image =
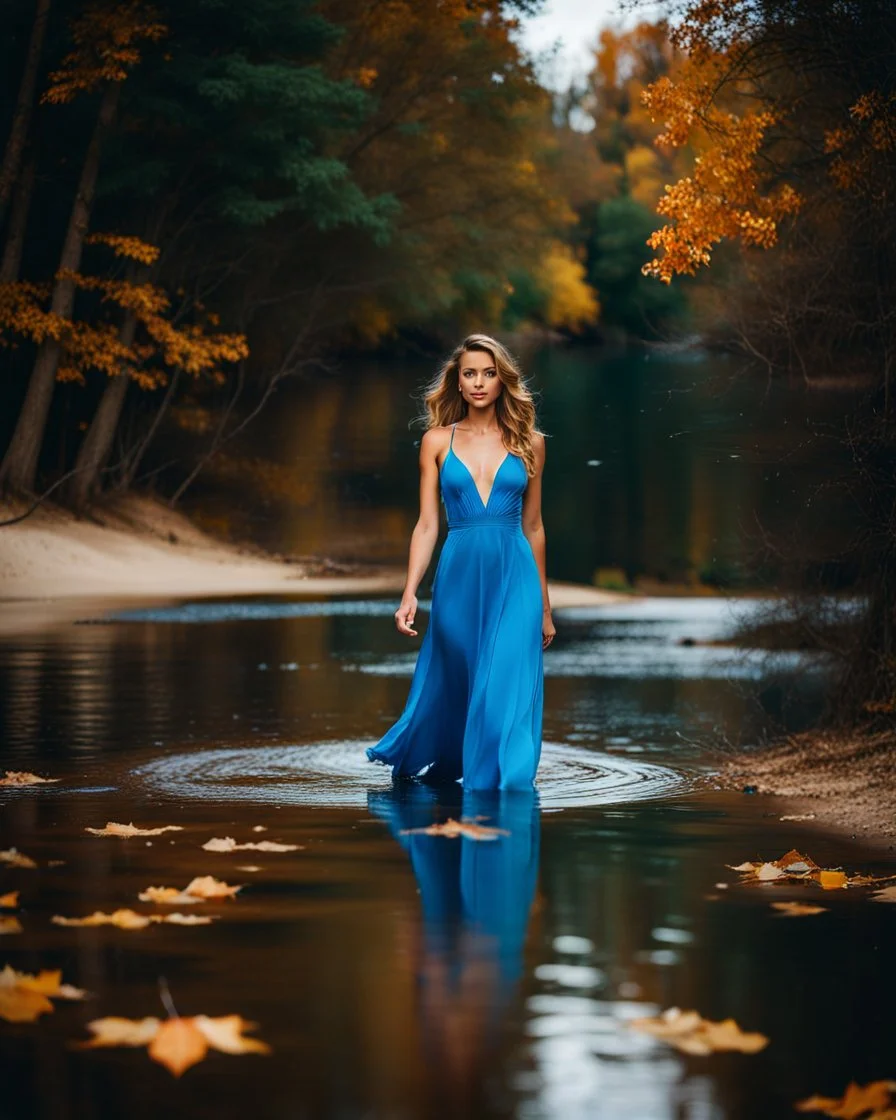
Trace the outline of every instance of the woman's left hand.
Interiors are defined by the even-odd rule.
[[[555,627],[552,618],[551,608],[545,608],[543,615],[542,633],[543,637],[543,649],[546,649],[552,641],[556,633]]]

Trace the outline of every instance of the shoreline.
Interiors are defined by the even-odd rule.
[[[896,848],[896,805],[891,792],[896,786],[896,730],[869,732],[815,729],[792,734],[722,762],[714,780],[735,791],[751,786],[779,816],[800,817],[809,826],[857,840],[892,853]]]
[[[60,507],[43,507],[21,523],[0,528],[0,634],[26,631],[74,621],[87,612],[136,604],[168,604],[186,599],[272,595],[328,596],[402,593],[407,566],[337,563],[327,560],[298,562],[217,541],[197,528],[186,516],[148,498],[131,496],[98,510],[92,519],[80,519]],[[600,605],[633,599],[632,595],[601,590],[587,585],[550,581],[549,590],[553,607]],[[0,504],[0,520],[15,514],[15,508]]]

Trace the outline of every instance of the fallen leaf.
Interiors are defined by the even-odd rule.
[[[237,1014],[214,1018],[198,1015],[185,1018],[174,1017],[163,1022],[155,1018],[132,1020],[116,1017],[93,1020],[86,1025],[94,1037],[88,1040],[71,1044],[79,1049],[107,1047],[148,1045],[148,1055],[178,1077],[189,1068],[205,1058],[209,1047],[229,1054],[270,1053],[270,1045],[258,1039],[244,1037],[243,1032],[255,1028],[256,1024],[247,1021]]]
[[[62,779],[43,778],[29,772],[5,771],[5,777],[0,778],[0,786],[23,786],[44,783],[58,782]]]
[[[51,919],[52,923],[63,926],[80,927],[88,927],[104,925],[111,925],[118,928],[132,930],[145,928],[150,925],[152,920],[151,916],[139,914],[130,909],[123,908],[110,913],[105,913],[97,911],[87,917],[79,918],[71,918],[55,915]]]
[[[813,860],[794,849],[792,849],[779,859],[775,861],[776,866],[790,873],[802,872],[818,870],[819,866]]]
[[[225,882],[217,880],[211,876],[195,877],[184,890],[186,894],[205,899],[225,897],[235,897],[236,893],[242,889],[242,885],[230,886]]]
[[[806,904],[795,901],[782,901],[780,902],[771,902],[771,907],[779,911],[786,916],[804,916],[813,915],[827,911],[827,907]]]
[[[19,852],[14,847],[4,851],[0,851],[0,862],[8,863],[14,866],[30,868],[35,868],[38,866],[36,862],[30,858]]]
[[[864,875],[847,876],[841,869],[826,869],[819,867],[813,860],[794,849],[778,859],[768,862],[746,862],[739,865],[726,865],[729,869],[737,871],[742,875],[742,882],[780,882],[789,881],[814,882],[824,890],[841,889],[848,887],[862,886],[891,879],[896,876],[875,877]]]
[[[892,903],[896,903],[896,886],[879,889],[872,894],[872,900],[879,902]]]
[[[730,1018],[718,1022],[704,1019],[694,1010],[683,1011],[673,1006],[656,1017],[648,1017],[631,1020],[628,1026],[658,1038],[686,1053],[701,1056],[723,1050],[735,1050],[746,1053],[756,1053],[768,1044],[768,1038],[757,1032],[743,1032],[736,1022]]]
[[[419,828],[401,830],[401,834],[421,834],[441,836],[452,838],[463,836],[475,840],[493,840],[502,835],[511,835],[507,830],[479,825],[469,821],[458,821],[449,817],[445,822]]]
[[[146,928],[148,925],[165,923],[187,925],[210,924],[213,920],[213,916],[189,916],[178,913],[164,915],[160,914],[143,915],[125,908],[109,913],[98,911],[84,918],[70,918],[54,915],[51,920],[55,924],[64,926],[87,927],[111,925],[121,929],[133,930]]]
[[[38,1015],[55,1010],[49,997],[76,1000],[85,998],[86,992],[70,985],[61,983],[61,970],[43,970],[36,975],[20,973],[7,964],[0,973],[0,1017],[10,1022],[30,1022],[36,1020]]]
[[[18,918],[14,916],[0,916],[0,935],[9,934],[15,934],[23,932],[23,928]]]
[[[833,889],[846,889],[848,880],[844,872],[836,870],[822,870],[818,872],[817,877],[813,876],[822,888],[826,890]]]
[[[249,873],[254,873],[262,871],[264,869],[262,867],[255,865],[237,865],[236,870]]]
[[[18,908],[19,904],[18,900],[19,892],[20,891],[16,890],[0,896],[0,908],[9,909]]]
[[[792,821],[796,822],[816,819],[816,813],[806,813],[804,814],[796,814],[781,816],[778,820],[785,821]]]
[[[278,843],[271,841],[250,842],[239,844],[231,837],[213,838],[201,846],[205,850],[219,852],[227,852],[246,849],[273,852],[283,852],[304,849],[304,846]]]
[[[243,885],[231,886],[210,876],[195,877],[183,891],[166,887],[150,887],[137,895],[140,900],[168,905],[175,904],[192,904],[212,898],[234,897]]]
[[[794,1106],[798,1112],[822,1112],[829,1116],[845,1120],[855,1120],[868,1114],[868,1120],[878,1120],[882,1115],[882,1110],[890,1111],[896,1104],[896,1081],[876,1081],[863,1086],[850,1082],[842,1098],[831,1098],[815,1096],[796,1102]]]
[[[257,825],[253,827],[252,831],[256,832],[260,832],[267,831],[267,827],[262,825]]]
[[[182,905],[196,904],[203,900],[196,896],[191,896],[176,888],[156,887],[151,886],[137,895],[140,901],[169,905],[175,904]]]
[[[125,824],[110,821],[101,829],[87,827],[85,830],[95,835],[104,836],[132,837],[137,836],[149,836],[158,835],[168,831],[183,830],[183,826],[166,826],[155,828],[145,829],[134,826],[133,823]]]

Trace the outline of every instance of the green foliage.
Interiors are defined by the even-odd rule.
[[[646,240],[655,226],[656,217],[646,206],[625,195],[601,202],[596,208],[593,226],[587,241],[588,260],[587,267],[588,280],[600,293],[604,325],[616,327],[641,338],[656,336],[673,326],[682,324],[687,308],[680,284],[662,285],[642,275],[641,270],[645,258]]]

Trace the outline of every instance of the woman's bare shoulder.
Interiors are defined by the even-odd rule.
[[[421,453],[438,459],[439,454],[447,448],[450,439],[451,425],[430,427],[423,435],[420,443]]]

